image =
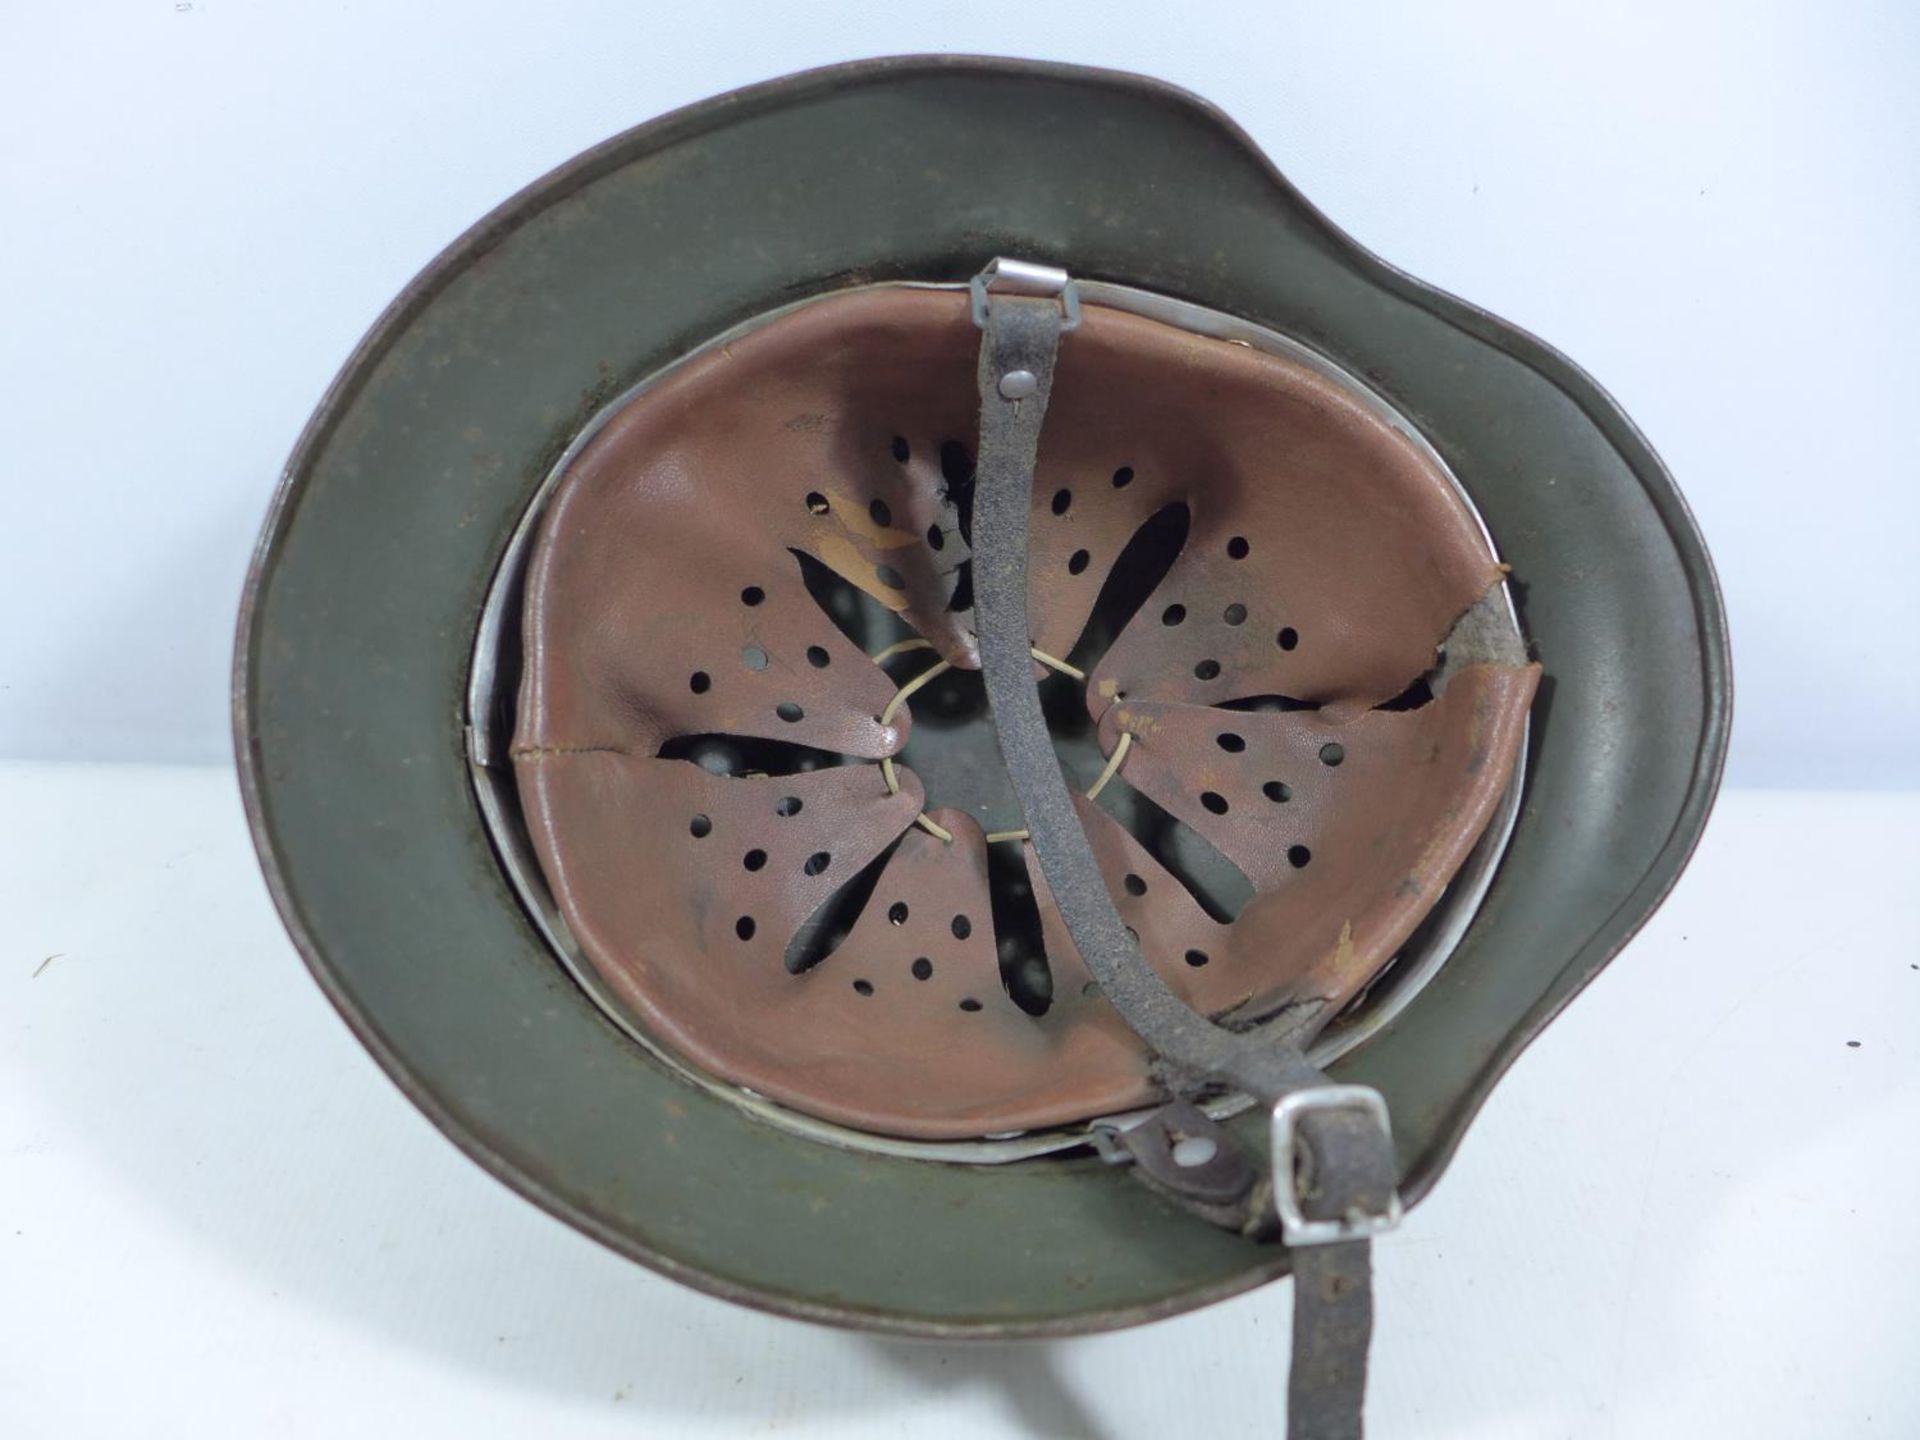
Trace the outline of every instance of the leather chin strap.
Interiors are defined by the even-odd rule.
[[[1293,1356],[1289,1382],[1288,1433],[1292,1440],[1359,1440],[1372,1319],[1370,1236],[1398,1219],[1397,1171],[1380,1097],[1370,1089],[1332,1084],[1300,1047],[1304,1018],[1296,1011],[1254,1031],[1226,1031],[1187,1006],[1145,960],[1114,906],[1075,811],[1047,730],[1032,669],[1027,606],[1028,521],[1036,457],[1062,335],[1078,318],[1066,273],[1047,267],[997,259],[974,284],[975,316],[984,330],[978,369],[981,419],[972,527],[975,620],[983,677],[1000,746],[1040,865],[1076,947],[1108,1000],[1157,1054],[1164,1077],[1178,1095],[1222,1085],[1251,1095],[1274,1110],[1272,1166],[1259,1167],[1233,1137],[1189,1103],[1176,1102],[1116,1137],[1138,1179],[1207,1220],[1259,1240],[1279,1239],[1291,1247],[1295,1285]]]

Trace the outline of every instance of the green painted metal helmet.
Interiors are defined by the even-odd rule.
[[[1703,827],[1724,757],[1731,694],[1724,616],[1703,542],[1659,458],[1600,387],[1541,341],[1385,266],[1326,223],[1223,116],[1189,95],[1135,76],[1003,60],[907,58],[814,71],[697,105],[612,139],[532,185],[459,239],[388,309],[327,394],[290,461],[249,578],[237,645],[234,718],[245,801],[275,901],[322,987],[393,1078],[466,1153],[533,1201],[632,1258],[715,1294],[801,1317],[920,1335],[1047,1336],[1122,1326],[1206,1304],[1287,1272],[1289,1251],[1195,1219],[1092,1143],[1169,1092],[1191,1099],[1253,1154],[1268,1122],[1228,1088],[1183,1088],[1116,1022],[1073,946],[992,763],[993,722],[968,684],[976,322],[1025,275],[1070,271],[1084,328],[1067,333],[1034,492],[1035,654],[1083,702],[1060,748],[1068,773],[1118,808],[1080,807],[1117,904],[1188,1005],[1237,1025],[1301,1014],[1316,1063],[1386,1100],[1401,1198],[1418,1201],[1510,1060],[1638,929],[1676,879]],[[1425,893],[1344,894],[1372,869],[1331,849],[1360,804],[1336,736],[1379,733],[1463,747],[1418,858],[1397,863]],[[1326,490],[1329,520],[1311,548],[1251,480],[1263,435],[1281,494],[1325,434],[1332,454],[1376,456]],[[797,400],[764,448],[746,418],[683,433],[674,416],[787,390],[878,397],[857,426]],[[1356,580],[1383,553],[1445,623],[1428,635]],[[957,356],[960,386],[932,401],[897,377]],[[1503,674],[1474,708],[1458,705],[1472,661]],[[766,1000],[790,980],[820,997],[788,1015]],[[1400,795],[1417,761],[1403,745],[1378,794]],[[878,669],[921,646],[947,675]],[[792,862],[785,890],[752,904],[757,875]],[[1312,796],[1312,834],[1270,828]],[[1311,594],[1285,576],[1337,553]],[[645,784],[626,786],[616,751],[644,761]],[[806,802],[833,821],[794,842]],[[774,557],[742,582],[728,567],[739,555]],[[984,392],[1022,403],[1021,370]],[[1298,563],[1261,571],[1268,537]],[[1299,889],[1324,871],[1343,895]]]

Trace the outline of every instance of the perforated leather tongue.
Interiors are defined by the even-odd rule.
[[[805,1112],[883,1134],[950,1139],[1069,1123],[1154,1099],[1146,1053],[1092,985],[1018,833],[974,681],[967,535],[977,336],[964,294],[903,288],[864,291],[802,307],[690,362],[628,403],[572,463],[551,500],[526,582],[523,679],[513,754],[527,823],[547,882],[587,959],[643,1028],[702,1069]],[[1097,796],[1078,805],[1120,913],[1179,996],[1204,1014],[1253,1018],[1293,1004],[1326,1021],[1366,986],[1427,913],[1482,831],[1510,777],[1537,675],[1510,644],[1482,640],[1479,604],[1502,575],[1473,518],[1428,455],[1324,375],[1284,359],[1092,304],[1060,361],[1037,473],[1029,552],[1031,629],[1067,767]]]

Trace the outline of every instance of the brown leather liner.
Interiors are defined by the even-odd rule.
[[[950,1139],[1071,1122],[1154,1098],[1140,1044],[1096,994],[1031,865],[1054,982],[1052,1008],[1036,1019],[1001,988],[981,825],[930,797],[947,843],[912,824],[927,799],[907,766],[890,795],[877,764],[855,764],[781,776],[718,776],[658,751],[678,735],[722,734],[786,740],[866,760],[899,754],[911,732],[908,708],[880,722],[897,683],[847,640],[806,590],[796,552],[811,556],[897,611],[949,661],[974,664],[967,614],[949,609],[967,552],[940,463],[943,444],[972,445],[977,332],[958,293],[878,289],[804,307],[689,363],[624,407],[571,465],[546,514],[527,581],[524,678],[514,754],[526,816],[548,884],[588,959],[648,1031],[701,1068],[811,1114],[884,1134]],[[1189,538],[1164,580],[1092,671],[1086,690],[1105,750],[1134,735],[1118,776],[1204,836],[1254,884],[1236,923],[1220,925],[1096,802],[1081,806],[1122,914],[1181,996],[1206,1013],[1261,1013],[1296,999],[1346,1000],[1364,986],[1424,916],[1485,826],[1513,768],[1536,678],[1535,666],[1466,665],[1418,709],[1374,710],[1435,664],[1435,647],[1499,574],[1470,514],[1419,450],[1307,367],[1092,305],[1063,348],[1035,486],[1030,602],[1038,648],[1069,653],[1121,549],[1164,506],[1188,506]],[[782,964],[790,940],[824,902],[895,844],[869,900],[833,953],[799,976]],[[1273,694],[1320,709],[1221,710],[1220,702]]]

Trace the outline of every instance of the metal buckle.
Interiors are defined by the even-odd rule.
[[[1396,1190],[1384,1211],[1372,1214],[1353,1207],[1342,1219],[1310,1220],[1303,1211],[1295,1180],[1299,1124],[1306,1115],[1328,1111],[1359,1110],[1373,1118],[1387,1140],[1391,1135],[1387,1104],[1377,1089],[1355,1085],[1324,1085],[1298,1090],[1284,1096],[1273,1108],[1271,1120],[1271,1147],[1274,1178],[1274,1202],[1281,1224],[1283,1244],[1291,1247],[1344,1242],[1366,1238],[1397,1226],[1404,1210]]]
[[[1006,257],[997,257],[969,282],[973,320],[978,328],[986,329],[990,294],[1005,294],[1041,298],[1059,298],[1065,315],[1061,332],[1071,331],[1079,325],[1081,317],[1078,288],[1065,269]]]

